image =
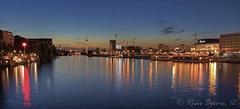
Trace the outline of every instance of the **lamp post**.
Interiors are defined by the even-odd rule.
[[[24,48],[24,54],[25,56],[25,51],[26,43],[25,42],[22,44]]]

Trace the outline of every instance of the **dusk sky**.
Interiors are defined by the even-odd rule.
[[[194,37],[191,35],[195,32],[199,33],[198,38],[218,38],[220,34],[236,32],[240,32],[240,13],[239,15],[240,7],[240,0],[84,0],[67,0],[63,1],[57,0],[1,0],[0,7],[1,12],[0,17],[0,29],[11,31],[15,35],[20,35],[29,38],[53,38],[53,42],[57,47],[60,43],[64,47],[68,47],[83,48],[86,35],[87,32],[89,44],[90,47],[99,47],[103,48],[109,45],[109,40],[114,38],[114,33],[120,33],[118,39],[117,43],[124,45],[123,40],[128,40],[130,45],[132,45],[132,38],[137,36],[136,45],[143,46],[144,48],[151,47],[157,48],[157,44],[166,44],[172,47],[182,44],[186,44],[191,46],[194,42]]]

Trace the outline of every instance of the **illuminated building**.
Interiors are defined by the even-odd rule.
[[[209,53],[213,53],[211,54],[216,53],[219,51],[219,39],[199,39],[197,43],[195,43],[192,49],[193,52],[202,53],[206,53],[204,54]]]
[[[10,45],[14,46],[14,37],[13,33],[8,31],[4,31],[0,30],[1,32],[2,37],[2,41],[5,42],[6,45],[10,44]]]
[[[220,39],[220,51],[224,51],[226,53],[240,53],[240,32],[236,33],[231,33],[225,34],[221,34]]]

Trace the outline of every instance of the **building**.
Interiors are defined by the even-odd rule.
[[[29,48],[31,49],[30,53],[31,52],[38,54],[40,58],[45,59],[52,59],[48,57],[53,57],[55,53],[54,49],[52,48],[54,48],[52,42],[52,38],[35,38],[37,39],[33,38],[35,39],[27,39],[30,44],[29,43]]]
[[[39,46],[46,45],[50,47],[52,47],[52,38],[30,38],[28,39],[27,39],[30,43],[33,48]]]
[[[168,46],[164,44],[160,44],[159,43],[158,48],[160,51],[165,51],[169,50],[169,46]]]
[[[221,52],[230,53],[240,53],[240,32],[236,33],[231,33],[225,34],[221,34],[220,39],[220,45],[219,47]]]
[[[195,43],[191,51],[204,54],[208,54],[211,53],[209,54],[218,53],[219,51],[219,39],[199,39],[197,43]]]
[[[2,40],[6,45],[10,45],[14,46],[14,36],[12,32],[6,31],[2,31],[1,29]]]
[[[110,40],[110,51],[116,51],[116,40]]]
[[[26,43],[28,47],[29,45],[28,40],[25,38],[19,35],[15,35],[14,41],[14,45],[16,50],[23,50],[23,48],[22,44],[25,43]],[[28,49],[29,49],[29,47],[25,48]]]

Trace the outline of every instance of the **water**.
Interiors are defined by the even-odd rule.
[[[38,109],[42,108],[59,109],[67,108],[96,109],[104,109],[108,108],[113,109],[149,109],[172,108],[239,108],[240,94],[240,64],[222,63],[182,63],[162,61],[153,61],[141,59],[128,59],[97,57],[75,56],[68,56],[64,57],[60,57],[51,63],[45,64],[34,63],[1,69],[0,98],[0,108],[6,109],[27,108],[34,108]]]

